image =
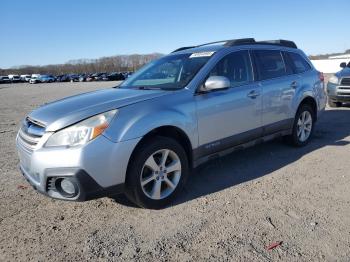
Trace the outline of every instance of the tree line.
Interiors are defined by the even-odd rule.
[[[0,75],[16,74],[20,75],[25,74],[50,74],[57,75],[73,73],[76,74],[85,73],[108,72],[117,72],[134,71],[141,67],[145,64],[149,62],[162,56],[162,54],[156,53],[150,54],[143,54],[123,55],[119,55],[94,59],[85,59],[71,60],[64,64],[58,64],[39,66],[22,66],[6,69],[0,69]]]

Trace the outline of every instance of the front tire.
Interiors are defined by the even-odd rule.
[[[176,141],[170,138],[158,136],[147,140],[138,147],[136,152],[132,157],[128,169],[126,181],[126,194],[130,201],[143,208],[158,209],[162,208],[168,205],[175,199],[177,194],[181,191],[187,179],[189,172],[189,168],[188,159],[185,151],[181,145]]]
[[[309,141],[312,136],[314,128],[315,120],[315,113],[311,106],[308,104],[304,104],[299,107],[299,108],[296,114],[294,121],[292,133],[291,135],[286,137],[288,142],[293,145],[299,147],[305,146]]]

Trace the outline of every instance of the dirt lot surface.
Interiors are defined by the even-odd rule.
[[[22,177],[17,167],[18,161],[15,146],[15,137],[21,120],[27,113],[43,103],[74,94],[115,85],[110,82],[93,83],[60,83],[31,85],[25,84],[0,85],[0,261],[108,261],[131,260],[154,261],[316,261],[350,261],[350,107],[327,110],[318,123],[312,142],[304,148],[292,148],[279,141],[275,141],[229,155],[221,159],[212,161],[199,167],[192,175],[185,191],[173,206],[157,211],[136,208],[122,197],[100,199],[82,203],[63,202],[47,198],[35,192]],[[282,244],[268,251],[268,246],[282,240]]]

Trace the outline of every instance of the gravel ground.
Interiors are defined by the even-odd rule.
[[[47,198],[35,192],[22,177],[17,168],[18,162],[15,147],[15,137],[21,119],[30,111],[41,104],[66,96],[115,85],[110,82],[91,83],[60,83],[31,85],[25,84],[0,85],[0,261],[85,261],[90,259],[96,261],[140,260],[145,261],[188,261],[193,260],[230,261],[349,261],[350,253],[350,107],[327,110],[318,123],[313,139],[307,147],[297,149],[287,146],[280,141],[275,141],[229,155],[202,165],[193,173],[185,190],[174,206],[158,211],[141,209],[134,206],[123,197],[105,198],[82,203],[63,202]],[[268,245],[282,241],[282,245],[267,251]]]

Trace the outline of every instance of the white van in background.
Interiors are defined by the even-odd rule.
[[[19,75],[15,75],[11,74],[12,75],[8,75],[9,78],[11,82],[20,82],[21,80],[20,76]]]
[[[22,82],[29,82],[30,78],[31,80],[31,75],[20,75],[20,78]]]

